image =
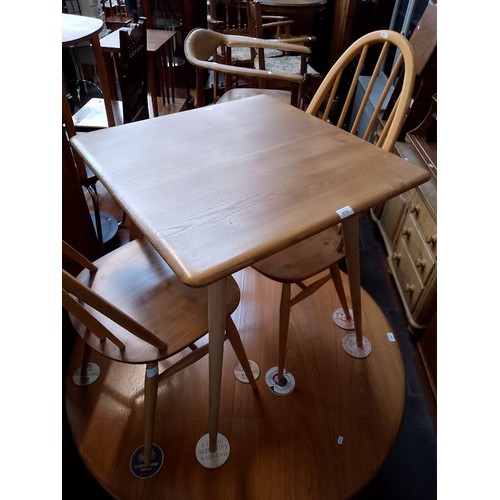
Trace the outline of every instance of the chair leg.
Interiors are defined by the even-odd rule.
[[[92,186],[88,186],[87,189],[91,197],[92,203],[93,204],[97,236],[98,240],[101,245],[104,245],[104,240],[102,232],[101,220],[99,206],[98,197],[97,193]]]
[[[343,285],[341,276],[339,268],[336,262],[330,268],[330,272],[332,279],[332,281],[339,297],[340,301],[346,317],[348,321],[352,320],[345,292]]]
[[[250,384],[253,389],[257,389],[257,387],[249,362],[247,357],[238,331],[231,317],[229,315],[226,319],[225,329],[229,340],[248,379]]]
[[[82,356],[81,367],[80,372],[81,370],[81,375],[84,376],[87,374],[87,369],[89,362],[90,355],[92,351],[92,350],[86,342],[84,344]]]
[[[152,441],[156,408],[158,384],[158,365],[157,361],[152,363],[148,363],[146,367],[145,379],[144,400],[144,465],[147,467],[151,465],[152,453]]]
[[[123,227],[126,221],[126,213],[123,209],[122,211],[121,220],[119,221],[118,226],[119,229]]]
[[[278,366],[278,376],[280,380],[283,378],[286,353],[287,339],[288,337],[289,321],[291,306],[291,284],[285,282],[282,286],[281,300],[280,305],[279,332],[279,343]]]

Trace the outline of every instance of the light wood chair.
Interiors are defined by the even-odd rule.
[[[270,39],[290,36],[290,26],[294,24],[294,21],[285,16],[275,15],[264,15],[260,20],[260,36],[255,35],[251,29],[251,21],[248,13],[247,2],[243,0],[210,0],[207,18],[207,25],[208,29],[229,35],[251,36]],[[234,47],[231,51],[230,62],[234,65],[238,66],[253,67],[256,54],[248,47]],[[222,82],[217,72],[212,72],[213,101],[216,102],[220,94],[225,93],[225,77]],[[269,58],[283,56],[283,51],[271,48],[264,48],[262,57]],[[216,62],[225,63],[226,59],[225,46],[223,45],[218,48],[213,57]],[[232,81],[231,88],[235,87],[246,86],[247,82],[238,75],[232,75]]]
[[[152,456],[158,457],[158,453],[153,444],[153,435],[158,385],[161,381],[195,362],[208,353],[208,342],[200,343],[208,330],[208,293],[206,288],[194,288],[183,285],[165,262],[145,239],[138,238],[91,262],[63,241],[63,259],[76,262],[84,268],[76,278],[63,269],[62,284],[62,305],[68,312],[74,328],[86,345],[80,370],[73,376],[73,380],[87,380],[89,372],[99,373],[99,368],[89,362],[93,350],[105,357],[120,363],[145,364],[144,407],[144,448],[140,455],[144,457],[144,475],[151,466]],[[238,332],[230,316],[239,304],[240,294],[238,286],[233,278],[229,278],[227,284],[226,307],[226,336],[231,342],[250,384],[256,390],[256,385]],[[173,360],[167,367],[158,363],[165,359]]]
[[[306,112],[372,142],[385,151],[392,151],[408,111],[415,79],[413,50],[408,40],[398,33],[385,30],[380,30],[365,35],[352,44],[330,69],[307,108]],[[262,274],[282,284],[279,327],[279,349],[277,379],[282,385],[288,383],[284,371],[290,312],[291,307],[312,294],[331,279],[337,291],[343,310],[334,312],[334,321],[344,329],[355,328],[340,277],[338,262],[344,257],[342,236],[339,225],[296,244],[253,265]],[[360,78],[364,78],[367,90],[351,116],[351,114]],[[390,49],[396,50],[395,64],[388,71],[388,78],[381,75]],[[374,66],[370,69],[365,66],[368,51],[378,51]],[[390,96],[396,101],[392,110],[385,110],[388,115],[388,120],[382,120],[382,114]],[[301,290],[292,299],[291,284],[297,285]],[[359,130],[362,119],[367,122],[361,134]],[[399,90],[399,96],[393,95],[394,88]],[[308,284],[304,282],[314,277]],[[368,106],[373,106],[371,113]]]
[[[225,92],[218,102],[223,102],[264,93],[271,95],[296,106],[300,106],[299,98],[302,94],[301,88],[305,80],[305,74],[275,72],[240,66],[233,63],[231,57],[232,50],[239,47],[270,49],[298,53],[304,60],[304,68],[306,67],[307,57],[310,53],[310,48],[303,45],[298,45],[277,40],[268,40],[236,35],[229,35],[201,28],[196,28],[189,33],[185,40],[185,54],[187,59],[196,69],[196,93],[197,107],[205,106],[205,70],[223,74],[225,78]],[[232,88],[231,75],[237,75],[250,80],[251,88]],[[262,88],[267,80],[278,80],[291,86],[291,90],[283,90]],[[225,57],[225,63],[217,62],[213,56],[223,46]]]

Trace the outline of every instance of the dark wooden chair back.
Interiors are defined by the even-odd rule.
[[[147,71],[147,46],[145,18],[140,18],[138,23],[132,28],[121,28],[119,33],[120,37],[120,49],[119,82],[122,96],[123,110],[123,122],[128,123],[148,118],[148,94]]]
[[[210,0],[209,11],[207,18],[207,27],[212,30],[228,34],[244,35],[248,35],[248,28],[247,13],[245,3],[241,0]]]

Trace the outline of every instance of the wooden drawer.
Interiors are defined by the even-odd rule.
[[[437,225],[435,220],[417,191],[415,191],[409,207],[409,211],[414,217],[421,231],[423,238],[429,249],[436,258],[437,254]]]
[[[425,285],[435,265],[435,258],[428,245],[425,241],[414,216],[410,213],[408,213],[403,222],[400,233],[400,240],[404,241],[408,250],[409,256],[415,267],[415,271]]]
[[[409,198],[408,193],[404,193],[391,199],[385,203],[380,219],[382,225],[386,235],[394,245],[398,233],[399,227],[405,212],[407,204],[411,201]]]
[[[416,304],[424,288],[424,286],[417,272],[412,260],[407,246],[404,240],[400,240],[395,249],[392,256],[392,266],[396,275],[395,277],[399,285],[402,294],[404,294],[404,299],[410,311],[413,311]]]

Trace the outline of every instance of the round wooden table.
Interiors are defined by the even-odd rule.
[[[111,92],[108,72],[100,45],[99,33],[105,25],[101,19],[91,17],[62,13],[62,47],[69,47],[88,40],[92,47],[96,63],[103,94],[108,122],[108,126],[115,126],[115,121],[111,101]]]

